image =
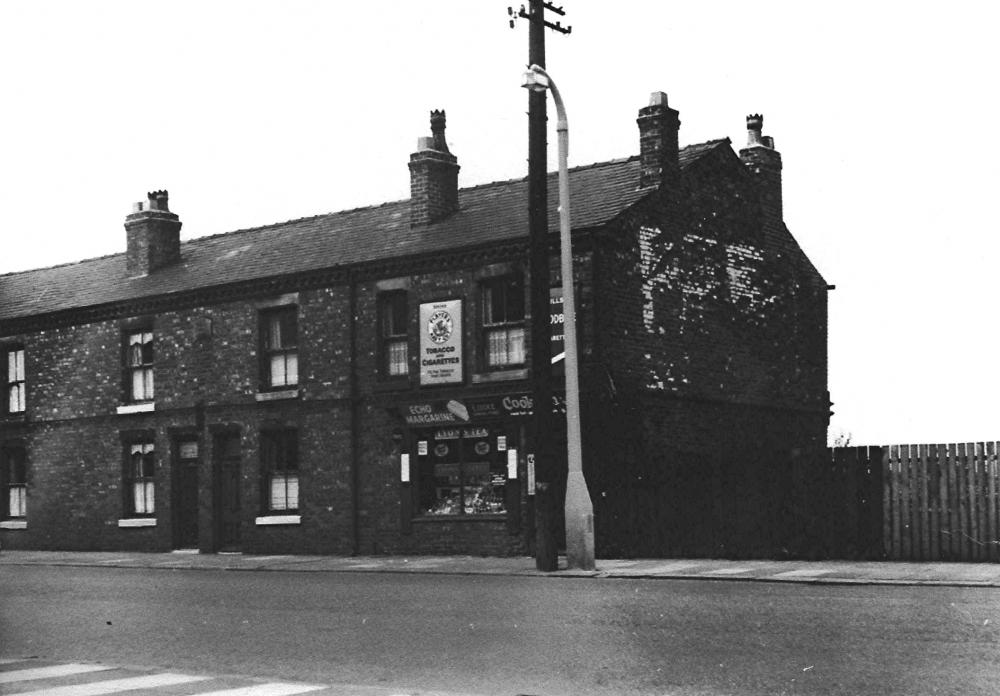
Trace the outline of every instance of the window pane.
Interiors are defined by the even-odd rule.
[[[26,517],[26,487],[22,485],[10,486],[9,493],[8,509],[10,517]]]
[[[133,502],[135,514],[153,514],[155,510],[154,503],[154,486],[152,482],[138,481],[133,484]]]
[[[132,371],[132,400],[137,401],[151,400],[153,397],[153,372],[152,368],[139,368]]]
[[[298,474],[290,474],[286,476],[288,509],[293,510],[297,510],[299,506],[298,498],[299,494],[299,489]]]
[[[273,355],[270,360],[270,382],[271,386],[283,386],[287,384],[287,377],[285,359],[285,355]]]
[[[12,413],[23,412],[25,409],[25,386],[22,384],[14,384],[9,387],[8,400],[8,410]]]
[[[491,331],[488,335],[488,364],[492,366],[502,366],[509,364],[508,353],[508,347],[507,332],[504,328]]]
[[[276,474],[271,477],[270,496],[270,509],[279,511],[287,509],[286,494],[286,485],[285,476],[281,474]]]
[[[295,310],[294,309],[282,312],[281,316],[282,336],[282,342],[281,347],[285,348],[294,347],[297,341],[297,316]]]
[[[271,349],[279,349],[283,346],[280,315],[273,315],[268,318],[269,341],[268,346]]]
[[[501,315],[498,311],[497,296],[495,289],[492,285],[483,285],[483,310],[484,314],[483,319],[483,324],[491,324],[496,323]]]
[[[508,362],[511,364],[519,364],[525,362],[525,354],[524,343],[525,332],[524,328],[511,328],[508,332]]]
[[[408,374],[408,345],[407,340],[388,342],[388,374],[392,376],[399,376]]]
[[[271,479],[270,502],[270,509],[275,511],[298,510],[298,474],[274,474]]]
[[[296,385],[298,382],[298,372],[297,353],[292,353],[286,354],[286,385]]]
[[[24,363],[24,349],[10,351],[8,354],[8,381],[13,382],[21,382],[25,380]]]

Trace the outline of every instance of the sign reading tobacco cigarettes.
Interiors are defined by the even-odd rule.
[[[420,330],[420,382],[421,386],[442,384],[461,383],[463,378],[462,353],[462,300],[449,300],[421,304],[419,312]]]

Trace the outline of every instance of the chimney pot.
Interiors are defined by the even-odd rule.
[[[759,146],[764,144],[762,138],[763,116],[759,114],[751,114],[746,117],[748,136],[747,147]]]
[[[651,92],[648,106],[659,106],[668,107],[667,94],[661,91]]]
[[[433,149],[440,152],[449,152],[445,138],[446,118],[446,114],[444,110],[433,110],[430,115],[431,127],[433,142]]]

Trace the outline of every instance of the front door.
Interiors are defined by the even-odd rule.
[[[214,514],[216,533],[216,542],[215,546],[218,551],[239,551],[241,543],[240,451],[240,435],[235,433],[217,435],[214,451]]]
[[[199,507],[198,502],[199,444],[197,440],[181,440],[177,446],[176,479],[174,490],[174,532],[175,548],[182,549],[197,548],[199,544],[198,533],[198,519]]]

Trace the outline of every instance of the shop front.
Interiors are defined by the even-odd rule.
[[[444,544],[450,552],[479,553],[529,553],[533,540],[534,459],[530,450],[533,401],[531,394],[521,392],[497,396],[420,402],[401,405],[398,410],[406,426],[400,464],[402,531],[411,536],[414,549],[436,552],[442,548],[441,533],[452,533],[454,544]],[[554,400],[554,408],[564,410],[564,400],[561,395]]]

